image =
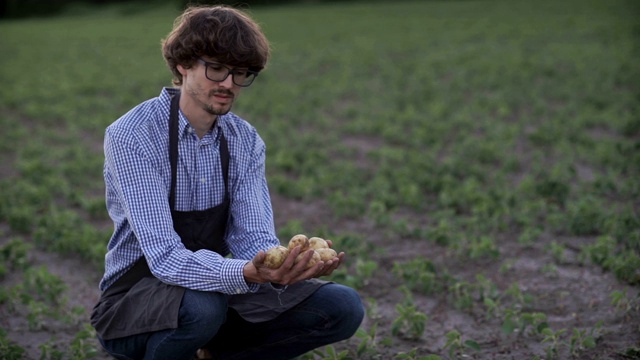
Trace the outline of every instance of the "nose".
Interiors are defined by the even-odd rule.
[[[231,88],[234,86],[233,79],[233,74],[229,74],[226,79],[220,82],[219,83],[220,86],[224,88]]]

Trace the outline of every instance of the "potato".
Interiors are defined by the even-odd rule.
[[[301,246],[301,253],[309,248],[309,241],[306,235],[302,234],[298,234],[298,235],[293,236],[290,240],[288,244],[288,249],[291,250],[297,246]]]
[[[329,248],[328,243],[323,239],[319,237],[312,237],[308,239],[309,243],[309,247],[316,250],[318,249],[322,249]]]
[[[323,248],[315,250],[320,256],[321,261],[328,261],[333,259],[337,257],[337,252],[334,250],[330,248]]]
[[[283,246],[278,246],[274,247],[267,250],[264,262],[265,265],[270,268],[275,269],[280,267],[287,257],[289,253],[289,249]]]
[[[317,262],[321,261],[320,256],[318,252],[314,250],[313,253],[312,257],[307,264],[306,268],[304,269],[308,269],[314,266]],[[296,265],[306,254],[306,252],[302,252],[296,257],[295,261]]]

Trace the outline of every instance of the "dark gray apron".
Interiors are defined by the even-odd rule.
[[[186,288],[163,283],[151,274],[146,260],[143,256],[121,277],[112,285],[103,292],[91,315],[91,323],[102,340],[109,340],[142,333],[174,328],[178,327],[178,311]],[[178,143],[178,125],[179,93],[172,97],[169,121],[169,155],[172,174],[169,200],[174,229],[187,249],[194,251],[208,249],[224,256],[229,255],[229,249],[224,239],[229,215],[230,199],[228,187],[229,153],[226,139],[221,130],[220,135],[220,153],[225,190],[225,198],[219,205],[202,211],[175,211],[175,191],[177,175]],[[270,320],[304,300],[318,288],[329,282],[313,279],[288,286],[285,291],[275,289],[269,284],[262,284],[257,292],[228,296],[229,306],[235,309],[246,321],[257,322]]]

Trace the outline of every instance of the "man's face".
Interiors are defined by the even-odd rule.
[[[212,59],[203,58],[193,63],[191,68],[187,69],[179,65],[179,69],[183,76],[183,93],[187,94],[189,98],[186,105],[190,108],[187,112],[192,113],[202,110],[212,115],[223,115],[229,112],[242,87],[234,83],[233,78],[235,77],[237,83],[242,75],[236,75],[236,71],[242,74],[243,69],[234,68],[221,64],[217,63]],[[229,74],[229,70],[234,71],[234,74]]]

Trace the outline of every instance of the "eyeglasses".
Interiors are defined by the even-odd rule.
[[[206,66],[205,74],[208,79],[215,82],[223,82],[231,73],[233,83],[238,86],[246,87],[252,84],[259,72],[241,68],[231,68],[216,62],[208,62],[198,57],[197,61]]]

